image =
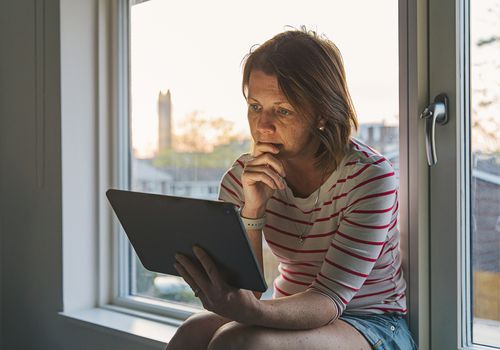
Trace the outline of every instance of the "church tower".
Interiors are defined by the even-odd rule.
[[[158,98],[158,119],[159,125],[158,129],[159,133],[158,138],[158,153],[164,150],[171,149],[172,145],[172,110],[171,95],[169,90],[168,89],[166,93],[160,91]]]

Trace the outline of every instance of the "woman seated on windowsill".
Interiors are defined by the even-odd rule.
[[[358,127],[355,112],[348,90],[341,55],[333,42],[304,29],[287,31],[273,37],[246,57],[243,75],[243,92],[248,104],[248,120],[254,143],[253,154],[243,154],[226,173],[221,184],[220,199],[237,205],[256,255],[262,264],[262,233],[280,263],[272,300],[260,300],[257,293],[228,286],[221,278],[211,259],[200,248],[194,251],[204,269],[198,268],[184,256],[177,256],[176,269],[196,293],[206,310],[190,317],[180,327],[168,345],[167,350],[223,349],[413,349],[414,344],[404,318],[407,310],[405,295],[406,284],[402,274],[397,223],[398,211],[398,185],[393,168],[387,159],[363,143],[351,137],[351,130]]]

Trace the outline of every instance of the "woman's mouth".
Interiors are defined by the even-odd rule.
[[[283,144],[279,143],[267,142],[260,141],[257,143],[266,144],[270,144],[276,147],[280,150],[283,148]]]

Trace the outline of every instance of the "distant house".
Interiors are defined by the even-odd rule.
[[[191,167],[189,168],[165,168],[164,171],[172,176],[174,180],[168,194],[205,199],[217,200],[218,198],[219,188],[220,182],[224,174],[227,169],[207,168],[201,168]]]
[[[132,189],[136,191],[147,192],[205,199],[217,200],[218,195],[220,180],[227,169],[197,168],[193,167],[187,168],[156,168],[152,163],[152,159],[132,159]]]
[[[362,141],[386,157],[392,165],[396,173],[396,176],[399,181],[399,130],[398,126],[390,126],[383,123],[364,123],[359,125],[358,133],[354,136],[358,139]]]
[[[165,193],[175,178],[169,174],[164,172],[153,166],[149,159],[137,159],[132,157],[131,175],[132,183],[132,190],[142,192]]]
[[[356,137],[361,140],[384,155],[397,153],[399,148],[399,127],[396,125],[392,126],[381,123],[366,123],[360,124]]]
[[[489,161],[478,161],[472,172],[471,183],[471,202],[472,258],[473,271],[479,271],[500,272],[500,163]]]

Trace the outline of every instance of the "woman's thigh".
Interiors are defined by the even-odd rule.
[[[347,350],[351,349],[362,350],[369,350],[371,347],[363,335],[356,330],[353,326],[341,320],[337,320],[333,324],[310,330],[286,330],[244,325],[233,321],[220,327],[214,335],[208,347],[208,350],[226,350],[237,349],[241,350],[250,349],[266,349],[271,350],[275,349],[298,350],[306,349],[311,350],[331,350],[340,349]]]
[[[208,311],[204,311],[194,314],[184,321],[168,344],[166,350],[190,349],[195,350],[199,349],[206,350],[215,332],[223,325],[232,321],[228,319]]]

